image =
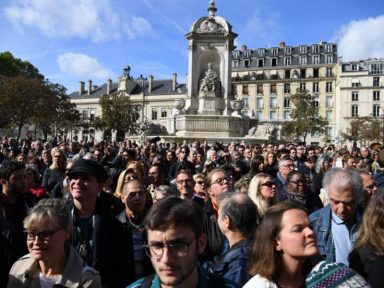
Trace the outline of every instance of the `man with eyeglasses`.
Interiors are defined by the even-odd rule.
[[[213,274],[208,273],[198,265],[198,261],[205,248],[207,242],[207,238],[203,231],[203,224],[204,214],[201,208],[190,200],[184,200],[177,197],[169,197],[152,206],[145,220],[145,226],[148,238],[147,243],[144,247],[151,260],[154,269],[156,273],[141,279],[127,287],[129,288],[148,287],[204,287],[208,288],[233,287],[239,287],[238,285]]]
[[[284,194],[285,194],[284,190],[287,183],[287,177],[290,172],[294,169],[294,164],[291,158],[287,157],[280,159],[278,163],[278,170],[275,181],[277,190],[276,199],[277,203],[285,200],[285,198]]]
[[[123,211],[115,217],[123,225],[123,233],[118,237],[121,237],[124,247],[122,247],[121,254],[126,253],[121,257],[130,263],[130,265],[126,265],[127,273],[125,273],[126,279],[125,284],[129,284],[136,280],[146,276],[153,272],[152,266],[149,258],[145,254],[143,247],[146,241],[146,235],[144,231],[144,220],[146,213],[145,204],[146,206],[146,194],[142,184],[138,179],[133,179],[124,184],[121,199],[125,207],[124,211]]]
[[[375,181],[375,180],[371,174],[367,172],[359,172],[360,175],[363,181],[364,195],[363,203],[362,203],[365,208],[371,197],[375,194],[376,194],[378,189],[376,184]]]
[[[81,159],[75,162],[71,169],[67,174],[70,179],[70,192],[72,196],[68,203],[72,208],[73,222],[73,226],[71,243],[79,253],[87,264],[97,270],[101,276],[103,286],[114,287],[119,287],[128,284],[126,271],[127,267],[122,250],[126,247],[121,238],[122,230],[122,224],[114,217],[121,209],[122,203],[115,197],[103,191],[102,187],[107,178],[107,174],[103,166],[96,161]]]
[[[186,170],[182,170],[180,171],[179,171],[176,177],[176,187],[180,194],[180,198],[184,199],[188,199],[192,200],[200,205],[204,206],[204,199],[195,195],[194,190],[195,181],[194,181],[192,176],[190,172]]]
[[[14,262],[20,257],[24,255],[28,252],[23,232],[23,221],[26,216],[28,211],[38,200],[31,194],[27,192],[27,176],[24,164],[20,162],[11,160],[2,164],[0,167],[0,183],[1,187],[0,196],[0,267],[0,283],[7,283],[9,270]]]

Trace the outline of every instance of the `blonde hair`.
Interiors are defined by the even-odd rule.
[[[256,175],[255,175],[250,182],[249,186],[248,193],[249,196],[256,205],[258,209],[261,216],[263,216],[271,205],[268,201],[263,198],[260,192],[262,183],[262,179],[263,180],[267,178],[273,179],[274,178],[270,175],[265,173],[260,173]]]
[[[135,179],[139,179],[139,178],[136,174],[133,168],[131,168],[129,169],[123,170],[119,175],[116,187],[115,192],[113,195],[119,198],[123,195],[123,189],[125,182],[126,184],[125,178],[127,174],[133,174]]]
[[[57,147],[56,147],[51,150],[51,154],[52,158],[54,158],[54,154],[57,153],[61,154],[60,155],[59,157],[65,160],[61,163],[61,167],[59,166],[54,162],[53,161],[49,168],[52,170],[65,170],[66,164],[66,160],[67,160],[66,156],[62,150]]]

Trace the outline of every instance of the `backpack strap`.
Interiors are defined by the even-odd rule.
[[[152,282],[155,276],[155,273],[152,274],[146,277],[145,278],[140,287],[143,288],[150,288],[152,284]]]

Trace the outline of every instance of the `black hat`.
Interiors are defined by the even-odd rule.
[[[93,160],[80,159],[76,161],[75,161],[72,167],[69,172],[68,171],[66,175],[70,177],[81,173],[91,175],[96,177],[99,183],[101,183],[105,182],[108,176],[103,166],[97,162]]]

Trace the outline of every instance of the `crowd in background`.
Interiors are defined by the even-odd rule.
[[[203,247],[198,254],[198,268],[228,280],[223,287],[331,287],[329,282],[321,284],[320,270],[332,271],[348,283],[384,287],[380,272],[384,270],[384,191],[384,152],[380,146],[364,147],[307,146],[303,143],[273,144],[228,143],[167,143],[151,141],[141,144],[127,139],[121,142],[46,142],[38,140],[7,138],[2,140],[0,147],[0,178],[2,192],[0,196],[1,252],[0,283],[20,288],[27,279],[37,277],[39,284],[68,283],[54,275],[70,275],[70,267],[84,267],[80,282],[86,287],[124,287],[147,277],[155,272],[163,284],[164,279],[154,260],[158,249],[162,260],[165,247],[173,246],[176,257],[184,257],[189,246],[182,242],[158,247],[149,241],[153,229],[147,227],[156,213],[152,210],[168,198],[177,198],[192,202],[204,212],[199,222],[206,241],[197,241]],[[44,258],[53,237],[57,237],[59,247]],[[37,276],[30,271],[35,260],[39,263]],[[174,202],[182,207],[183,203]]]

